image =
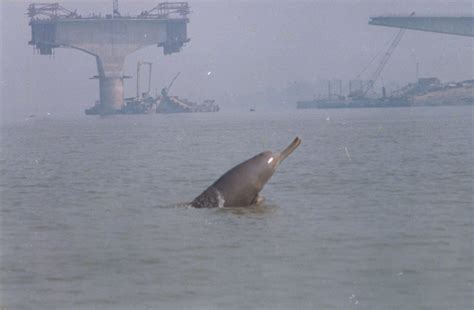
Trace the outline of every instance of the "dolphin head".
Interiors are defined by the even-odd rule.
[[[301,143],[302,140],[297,136],[284,150],[279,153],[274,153],[271,151],[266,151],[259,154],[253,158],[248,161],[252,163],[250,166],[253,170],[256,175],[258,182],[255,182],[259,192],[266,183],[272,176],[282,161],[286,159]]]
[[[281,163],[284,160],[300,145],[302,140],[298,137],[296,137],[285,149],[275,156],[276,160],[275,167]],[[272,160],[271,160],[270,164],[274,161]]]

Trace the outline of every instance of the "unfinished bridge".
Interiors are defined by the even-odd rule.
[[[180,51],[184,43],[188,42],[187,31],[188,16],[190,9],[187,2],[171,2],[161,3],[151,9],[135,16],[124,16],[119,13],[117,0],[113,4],[113,13],[108,15],[93,14],[88,16],[81,16],[75,11],[68,10],[57,3],[49,4],[30,4],[28,8],[32,37],[29,45],[34,45],[41,55],[51,55],[55,48],[73,48],[88,53],[96,58],[98,73],[96,77],[99,81],[100,94],[99,99],[100,109],[103,114],[113,114],[124,105],[124,95],[123,82],[124,78],[123,67],[127,55],[141,48],[152,45],[162,46],[165,55]]]
[[[370,25],[375,25],[408,29],[457,35],[474,37],[474,17],[472,16],[429,16],[379,16],[377,17],[372,17],[369,22]]]

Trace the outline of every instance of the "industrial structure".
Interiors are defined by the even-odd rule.
[[[81,16],[75,11],[68,10],[57,3],[49,4],[29,4],[28,13],[32,34],[32,38],[29,44],[34,45],[41,55],[51,55],[56,47],[74,48],[95,56],[99,75],[92,77],[99,80],[100,95],[99,100],[101,114],[114,114],[124,106],[124,98],[123,81],[125,77],[123,71],[124,62],[127,55],[145,46],[156,45],[163,48],[165,55],[180,51],[184,43],[188,42],[187,31],[188,16],[190,8],[187,2],[171,2],[161,3],[151,9],[136,16],[125,16],[120,14],[117,0],[113,0],[113,14],[103,16],[96,14],[88,16]]]
[[[331,83],[332,82],[328,81],[328,97],[323,99],[315,99],[307,101],[299,101],[296,105],[298,109],[307,109],[320,108],[324,109],[331,108],[352,108],[375,107],[400,107],[409,106],[410,103],[402,96],[391,96],[387,97],[385,87],[382,87],[382,98],[374,98],[373,96],[369,96],[369,92],[373,90],[375,84],[379,78],[382,72],[402,38],[406,30],[404,29],[399,29],[374,71],[370,76],[367,83],[360,83],[359,87],[354,90],[352,82],[363,82],[359,79],[369,66],[366,67],[353,81],[349,81],[349,92],[346,98],[342,93],[342,81],[339,79],[339,93],[333,97]]]
[[[220,108],[215,102],[214,100],[208,99],[200,104],[174,96],[170,96],[170,90],[180,73],[176,74],[167,87],[162,88],[161,95],[156,94],[152,96],[151,92],[152,63],[140,61],[137,63],[136,90],[136,96],[127,98],[124,99],[124,106],[114,111],[115,114],[128,114],[177,113],[219,112]],[[148,66],[148,84],[147,91],[141,92],[140,81],[140,77],[141,67],[145,65]],[[98,100],[93,107],[85,110],[85,115],[99,115],[103,114],[102,106]]]
[[[359,90],[354,91],[349,94],[349,97],[358,98],[362,99],[367,97],[368,92],[373,89],[376,81],[377,81],[386,65],[391,57],[394,51],[400,42],[405,32],[405,29],[400,29],[394,38],[386,52],[384,54],[381,60],[376,69],[369,79],[369,84]],[[360,74],[356,77],[359,78]]]
[[[366,86],[361,87],[349,93],[349,100],[340,94],[336,99],[331,97],[331,85],[328,86],[329,94],[327,99],[304,101],[297,102],[297,108],[301,109],[316,108],[350,108],[373,107],[400,107],[416,105],[474,105],[474,100],[473,96],[474,80],[469,80],[457,83],[442,83],[438,78],[417,78],[417,83],[411,83],[392,93],[391,97],[386,96],[385,88],[382,88],[382,97],[377,99],[367,97],[368,92],[372,89],[375,83],[396,47],[407,29],[474,37],[474,16],[443,17],[415,16],[414,12],[407,16],[386,16],[372,17],[369,21],[369,25],[375,25],[399,28],[398,32]]]
[[[416,30],[449,34],[455,35],[470,36],[470,37],[474,36],[474,16],[450,16],[452,17],[444,16],[433,17],[425,16],[379,16],[370,18],[369,25],[375,25]]]

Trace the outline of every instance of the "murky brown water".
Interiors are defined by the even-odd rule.
[[[10,309],[379,309],[469,309],[473,307],[473,206],[472,107],[428,108],[293,111],[288,113],[161,115],[70,119],[38,118],[3,126],[1,132],[1,244],[0,301]],[[279,150],[298,134],[304,140],[300,148],[285,161],[264,190],[266,204],[256,209],[200,210],[175,206],[191,200],[230,167],[265,149]]]

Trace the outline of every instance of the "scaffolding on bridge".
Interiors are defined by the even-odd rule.
[[[72,11],[64,7],[57,3],[33,3],[28,6],[27,16],[31,18],[32,20],[37,19],[41,19],[45,18],[47,19],[70,18],[75,18],[79,17],[76,11]]]

